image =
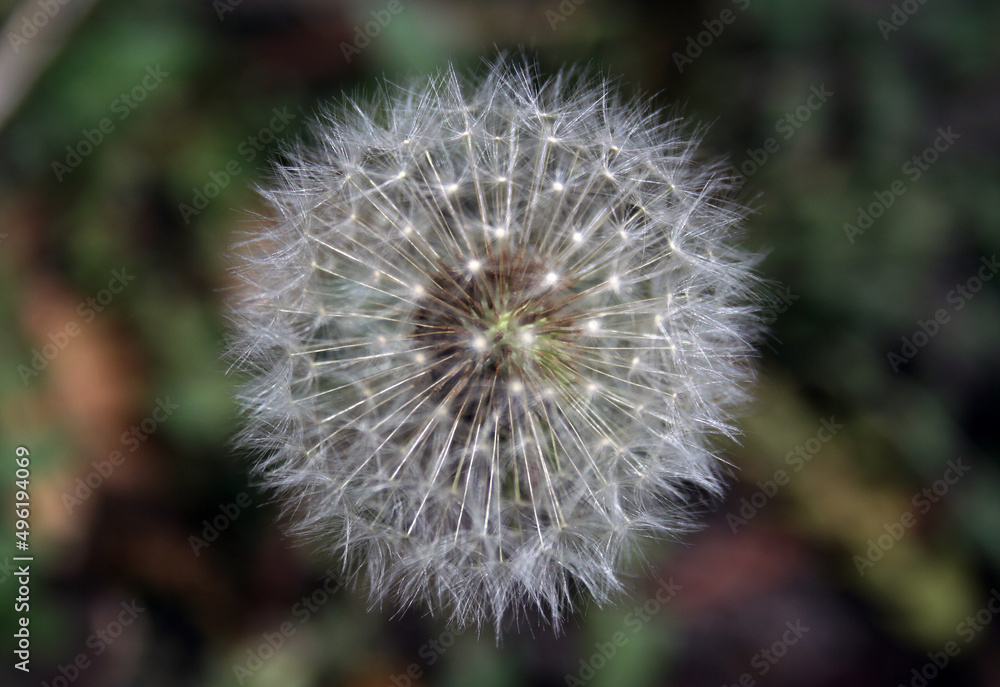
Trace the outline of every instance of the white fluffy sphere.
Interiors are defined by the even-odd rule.
[[[712,434],[732,434],[731,409],[744,399],[755,333],[752,258],[731,243],[743,214],[718,168],[696,158],[694,140],[644,103],[626,103],[608,82],[567,71],[547,81],[501,59],[480,80],[466,84],[450,70],[430,79],[382,89],[373,103],[346,103],[314,124],[315,146],[299,148],[266,194],[278,215],[243,245],[237,273],[246,285],[235,305],[235,351],[250,380],[242,393],[248,419],[240,440],[262,451],[257,473],[284,498],[297,531],[342,560],[347,576],[361,577],[376,602],[390,595],[405,606],[419,600],[460,625],[496,623],[530,604],[538,606],[557,623],[579,587],[601,602],[621,587],[622,556],[639,535],[674,536],[688,526],[684,505],[692,487],[714,493],[720,489]]]

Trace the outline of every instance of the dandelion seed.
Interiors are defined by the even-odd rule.
[[[644,104],[623,102],[609,83],[568,71],[546,81],[501,59],[476,83],[464,83],[450,70],[428,80],[382,90],[375,103],[340,108],[315,124],[316,146],[299,148],[266,195],[279,218],[245,243],[237,273],[246,285],[234,306],[234,353],[250,378],[241,394],[248,419],[239,439],[261,452],[256,474],[286,502],[295,531],[343,562],[345,573],[364,583],[375,603],[387,598],[444,612],[457,625],[497,625],[533,605],[558,624],[579,590],[602,603],[622,588],[625,563],[641,536],[675,537],[692,526],[682,494],[696,488],[712,494],[721,491],[713,434],[733,434],[732,411],[745,399],[755,334],[752,259],[732,243],[743,215],[716,167],[694,160],[692,140]]]

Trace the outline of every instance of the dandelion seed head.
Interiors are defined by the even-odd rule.
[[[443,612],[458,626],[496,624],[536,606],[558,626],[579,590],[601,603],[622,589],[626,561],[639,536],[676,537],[693,525],[683,493],[721,491],[714,435],[735,435],[732,413],[745,400],[756,333],[753,259],[733,243],[743,215],[719,169],[694,158],[695,145],[683,128],[642,103],[625,102],[610,83],[570,71],[542,80],[528,67],[499,60],[479,80],[464,82],[451,69],[421,82],[385,87],[371,104],[345,104],[314,123],[315,144],[299,146],[266,194],[278,221],[261,226],[242,246],[236,273],[246,285],[234,303],[234,354],[249,378],[241,394],[247,420],[239,440],[260,451],[256,474],[283,497],[295,531],[341,561],[346,575],[364,582],[374,603],[389,598]]]

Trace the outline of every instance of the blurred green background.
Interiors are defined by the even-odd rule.
[[[1000,371],[1000,159],[1000,5],[992,1],[808,2],[749,0],[646,4],[625,0],[503,1],[33,0],[0,3],[6,22],[0,41],[0,515],[1,683],[7,685],[377,686],[381,685],[810,686],[1000,685],[1000,490],[997,429]],[[378,79],[435,70],[448,60],[472,72],[497,51],[524,48],[545,73],[583,61],[707,125],[703,150],[727,157],[746,181],[748,245],[770,253],[760,269],[773,286],[757,401],[744,417],[742,442],[724,447],[734,469],[733,490],[683,545],[648,547],[653,573],[637,567],[632,594],[603,610],[582,604],[559,637],[528,622],[505,636],[458,634],[419,614],[373,608],[325,573],[330,565],[282,536],[275,506],[248,481],[249,458],[227,447],[238,422],[231,379],[219,357],[225,333],[226,251],[235,231],[250,227],[264,208],[252,188],[320,106],[343,95],[371,92]],[[15,453],[17,445],[30,449],[31,674],[14,671]]]

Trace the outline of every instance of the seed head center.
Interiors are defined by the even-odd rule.
[[[517,312],[502,310],[494,313],[489,313],[481,327],[472,330],[472,339],[474,352],[484,358],[483,362],[500,362],[519,358],[527,362],[536,352],[536,343],[540,343],[534,331],[545,328],[545,321],[536,319],[531,313],[526,315],[528,319],[534,319],[532,323],[523,322]]]
[[[476,262],[478,269],[471,273],[448,267],[441,267],[425,289],[414,316],[414,340],[429,350],[433,377],[442,380],[441,388],[494,389],[533,380],[566,379],[573,334],[578,331],[572,291],[538,260],[522,255],[507,254]]]

